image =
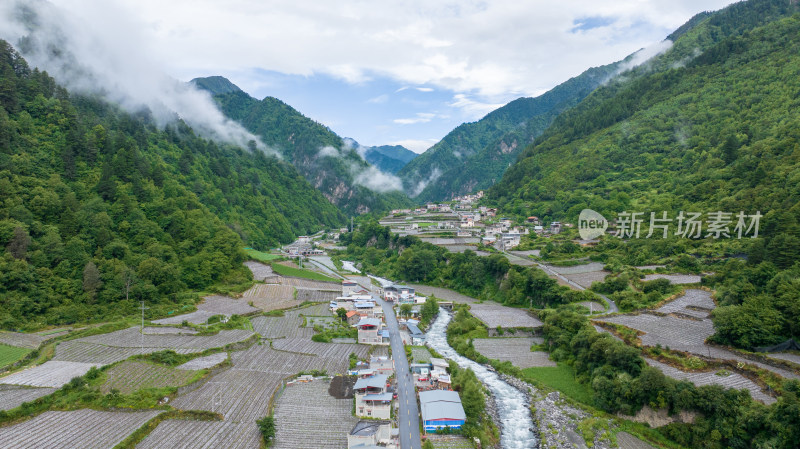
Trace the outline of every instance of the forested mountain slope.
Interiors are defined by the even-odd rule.
[[[363,213],[386,210],[410,204],[410,200],[400,191],[380,193],[365,187],[367,180],[358,176],[370,168],[368,163],[353,149],[344,144],[343,139],[323,125],[306,117],[290,106],[275,97],[267,97],[262,100],[255,99],[222,77],[196,78],[192,83],[209,91],[224,114],[261,138],[266,145],[274,148],[289,162],[316,188],[332,202],[348,213]]]
[[[520,98],[490,113],[479,121],[460,125],[452,131],[439,142],[405,166],[398,174],[403,179],[406,191],[420,201],[438,201],[489,187],[499,180],[503,173],[516,159],[520,152],[549,126],[553,119],[561,112],[576,104],[615,72],[619,62],[591,69],[557,86],[543,95],[533,98]]]
[[[412,151],[400,145],[381,145],[383,146],[364,147],[364,157],[366,161],[387,173],[395,174],[411,161],[418,155]]]
[[[131,115],[99,99],[71,95],[46,74],[31,68],[7,43],[0,41],[0,268],[0,328],[17,328],[44,323],[67,323],[92,317],[132,313],[141,298],[150,304],[176,301],[179,294],[187,289],[202,289],[217,282],[246,279],[249,275],[242,267],[243,244],[264,248],[290,241],[297,235],[344,223],[343,215],[288,164],[257,151],[252,152],[202,139],[181,121],[160,131],[145,112]]]

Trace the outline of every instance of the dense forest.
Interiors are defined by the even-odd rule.
[[[618,69],[620,62],[589,69],[581,74],[562,83],[544,94],[534,98],[519,98],[492,112],[476,122],[462,124],[449,133],[440,141],[402,169],[399,174],[403,179],[406,190],[421,202],[442,200],[488,188],[499,180],[504,172],[516,159],[523,149],[545,130],[560,113],[578,103],[602,83],[609,79]]]
[[[344,140],[325,126],[306,117],[293,108],[277,98],[267,97],[259,101],[244,92],[225,78],[219,77],[193,79],[191,83],[210,92],[223,113],[230,118],[240,123],[251,132],[260,137],[265,144],[275,149],[303,175],[310,183],[344,211],[351,214],[378,212],[412,205],[411,201],[399,190],[382,193],[372,190],[359,182],[359,175],[369,168],[369,164],[361,157],[355,149],[345,144]]]
[[[140,299],[152,304],[177,301],[187,289],[201,290],[219,282],[242,282],[251,276],[242,266],[244,244],[264,249],[293,239],[297,235],[343,224],[344,216],[289,165],[252,149],[244,149],[202,139],[180,120],[160,131],[145,111],[131,115],[97,98],[74,96],[59,86],[47,74],[31,68],[7,42],[0,42],[0,313],[0,329],[22,329],[133,313]]]

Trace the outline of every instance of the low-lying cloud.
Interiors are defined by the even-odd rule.
[[[201,135],[247,148],[249,142],[254,141],[259,148],[277,154],[263,145],[260,140],[237,123],[225,117],[216,106],[208,93],[169,77],[161,71],[159,63],[150,57],[148,49],[144,48],[136,25],[125,21],[126,13],[107,2],[94,3],[91,7],[63,9],[43,0],[12,0],[0,4],[0,36],[16,47],[31,65],[46,71],[71,92],[99,95],[133,113],[148,108],[157,122],[161,126],[179,119],[184,120]],[[81,16],[74,15],[74,11],[80,11]]]

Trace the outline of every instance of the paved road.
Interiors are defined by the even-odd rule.
[[[404,348],[400,335],[399,326],[391,304],[384,301],[375,295],[372,296],[381,304],[384,312],[384,317],[390,332],[391,345],[397,380],[399,408],[398,422],[400,445],[401,449],[421,449],[421,439],[419,427],[419,413],[414,386]]]
[[[398,419],[399,437],[401,449],[421,449],[421,439],[419,427],[420,417],[414,386],[400,333],[399,326],[391,303],[385,302],[377,294],[372,294],[375,301],[382,306],[386,323],[389,329],[391,342],[392,354],[394,360],[397,383],[399,411]],[[328,258],[311,257],[311,261],[322,268],[341,278],[338,273],[332,272],[327,264],[333,262]],[[367,291],[372,291],[373,285],[362,285]]]

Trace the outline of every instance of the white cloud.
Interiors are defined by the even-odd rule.
[[[389,100],[389,96],[387,94],[384,94],[377,96],[366,101],[369,103],[378,104],[382,104],[387,102]]]
[[[318,157],[338,157],[340,156],[340,152],[335,148],[331,146],[326,146],[321,148],[320,148],[318,152]]]
[[[399,191],[403,190],[402,182],[399,178],[393,175],[385,173],[373,166],[369,166],[354,175],[354,180],[356,184],[362,185],[374,191],[380,192]]]
[[[396,140],[389,143],[391,145],[400,145],[416,153],[420,154],[438,142],[438,139],[404,139],[402,140]]]
[[[110,0],[129,6],[130,12],[148,24],[146,39],[159,42],[157,50],[175,73],[190,76],[208,70],[242,70],[259,67],[291,74],[327,73],[355,83],[369,80],[372,73],[391,77],[410,85],[427,85],[462,93],[471,92],[488,100],[540,93],[588,68],[621,59],[637,49],[662,40],[670,32],[700,11],[718,9],[731,0],[576,0],[572,2],[497,0],[490,2],[432,2],[425,0],[391,1],[366,3],[355,0],[324,2],[313,0],[274,1],[236,0],[229,2],[209,0]],[[604,26],[573,32],[577,22],[592,17],[610,18]],[[74,0],[53,0],[74,7]],[[94,7],[87,2],[81,8]]]
[[[453,100],[449,105],[461,109],[470,117],[477,119],[502,106],[503,106],[503,103],[486,103],[470,99],[466,94],[455,94]]]
[[[161,126],[180,118],[194,127],[196,131],[209,137],[247,147],[249,141],[254,141],[264,150],[276,155],[274,151],[266,148],[257,137],[245,130],[241,125],[226,118],[218,109],[207,92],[198,90],[163,73],[149,56],[149,50],[140,43],[140,37],[136,25],[125,20],[127,11],[112,4],[97,5],[88,1],[75,3],[76,8],[62,9],[44,1],[13,1],[0,4],[0,36],[15,45],[24,35],[27,45],[21,50],[30,63],[54,76],[59,83],[74,91],[99,94],[131,111],[137,111],[147,106]]]
[[[403,118],[395,119],[392,121],[396,124],[405,125],[417,124],[422,123],[429,123],[432,119],[436,117],[436,114],[430,113],[416,113],[416,116],[412,118]]]

